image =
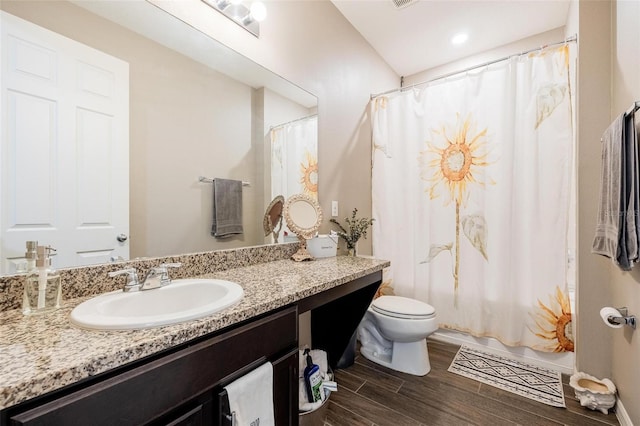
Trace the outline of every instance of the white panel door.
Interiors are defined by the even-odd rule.
[[[119,241],[117,236],[129,234],[129,150],[128,63],[1,11],[1,87],[0,126],[2,145],[0,152],[0,226],[0,273],[13,273],[24,260],[25,241],[33,239],[58,249],[53,265],[60,267],[106,262],[113,256],[129,257],[129,240]]]

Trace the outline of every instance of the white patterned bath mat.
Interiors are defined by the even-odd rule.
[[[481,382],[531,399],[549,405],[557,407],[565,407],[561,373],[551,370],[531,365],[505,357],[499,356],[462,345],[452,362],[448,370],[449,371]]]

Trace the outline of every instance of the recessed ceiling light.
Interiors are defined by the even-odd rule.
[[[468,34],[464,33],[458,33],[460,34],[456,34],[451,40],[451,43],[455,45],[459,45],[462,44],[467,41],[468,37]]]

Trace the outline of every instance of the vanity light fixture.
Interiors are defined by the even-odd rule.
[[[202,1],[239,25],[257,37],[259,37],[260,29],[259,22],[261,22],[266,18],[267,12],[264,3],[258,0],[252,1],[249,6],[243,4],[243,0],[202,0]]]
[[[466,42],[468,38],[468,34],[466,33],[459,33],[457,34],[451,38],[451,43],[454,45],[460,45]]]

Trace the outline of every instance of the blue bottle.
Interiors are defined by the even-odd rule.
[[[323,400],[322,383],[322,379],[319,366],[314,364],[308,348],[304,351],[307,365],[303,374],[308,399],[310,403],[318,402]]]

